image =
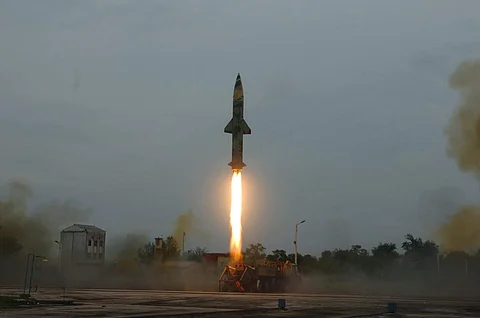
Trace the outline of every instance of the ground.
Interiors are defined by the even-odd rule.
[[[180,292],[148,290],[81,289],[66,290],[65,295],[61,289],[43,289],[32,295],[41,304],[34,306],[6,307],[0,309],[0,316],[17,317],[144,317],[297,317],[480,317],[480,304],[474,299],[409,298],[369,297],[365,296],[294,294],[240,294],[208,292]],[[22,290],[11,288],[0,289],[0,295],[20,295]],[[386,314],[388,302],[397,302],[397,314]],[[73,305],[51,305],[49,301],[73,300]],[[287,310],[282,310],[277,308],[279,298],[285,299]]]

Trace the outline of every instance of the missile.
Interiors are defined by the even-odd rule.
[[[232,167],[232,170],[241,171],[246,165],[243,161],[243,134],[251,134],[251,129],[245,121],[244,118],[244,98],[242,81],[239,73],[236,78],[233,95],[233,115],[231,119],[224,129],[225,134],[226,133],[232,134],[232,160],[228,165]]]

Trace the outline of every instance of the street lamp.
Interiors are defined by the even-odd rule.
[[[27,255],[27,263],[25,275],[23,295],[26,295],[26,289],[28,273],[28,272],[30,268],[30,277],[29,286],[28,297],[29,295],[30,297],[32,284],[34,267],[35,260],[36,258],[40,258],[43,262],[48,262],[47,258],[43,256],[37,255],[31,253]]]
[[[59,241],[57,240],[53,241],[57,244],[58,244],[58,269],[60,273],[61,271],[61,245]]]
[[[185,238],[186,234],[187,233],[183,232],[182,243],[182,257],[185,257],[185,249],[184,251],[185,243]]]
[[[301,220],[303,221],[296,223],[295,228],[295,238],[294,242],[295,254],[295,264],[298,265],[297,260],[298,262],[297,255],[298,254],[297,247],[298,231],[298,225],[299,225],[305,222],[305,220]]]
[[[437,251],[437,256],[436,254],[437,258],[436,256],[437,260],[437,273],[440,274],[440,252]]]

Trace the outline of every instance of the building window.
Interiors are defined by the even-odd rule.
[[[94,241],[94,245],[96,248],[97,244],[97,241],[95,239]]]
[[[89,240],[88,242],[88,246],[92,246],[92,240]]]
[[[99,247],[103,247],[103,241],[99,241]]]

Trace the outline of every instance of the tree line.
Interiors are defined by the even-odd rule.
[[[397,275],[402,273],[407,274],[414,272],[435,274],[442,273],[447,273],[466,277],[474,275],[480,275],[480,250],[474,254],[469,254],[463,251],[446,252],[440,252],[439,246],[432,240],[425,240],[407,233],[399,249],[395,243],[380,243],[369,251],[360,245],[353,245],[347,249],[324,250],[319,257],[308,254],[297,254],[298,265],[301,271],[305,273],[339,274],[360,273],[370,276],[385,277]],[[245,251],[245,256],[250,259],[259,260],[265,258],[269,261],[278,261],[282,262],[289,261],[294,263],[295,255],[282,249],[274,249],[270,254],[265,253],[265,247],[260,243],[249,245]]]
[[[176,239],[172,236],[168,236],[164,241],[164,246],[161,257],[162,261],[182,260],[201,262],[203,259],[203,255],[208,252],[206,248],[198,247],[186,251],[182,254],[179,244]],[[141,263],[146,265],[150,265],[154,261],[155,255],[155,245],[152,241],[140,247],[137,252],[137,256],[136,260]]]
[[[371,276],[386,277],[403,273],[407,274],[412,272],[437,274],[438,273],[454,273],[458,276],[480,275],[480,251],[472,255],[462,251],[444,253],[440,252],[439,246],[432,240],[424,240],[411,234],[406,234],[403,242],[399,247],[394,243],[380,243],[368,251],[360,245],[353,245],[347,249],[324,250],[319,257],[308,254],[297,254],[298,266],[303,273],[309,274],[318,273],[330,275],[354,273],[361,273]],[[295,255],[283,249],[275,249],[267,254],[266,249],[261,243],[248,245],[244,251],[244,258],[254,262],[261,262],[265,259],[271,262],[284,262],[289,261],[294,263]],[[178,244],[174,238],[170,236],[165,241],[164,260],[184,260],[202,262],[203,254],[207,252],[206,248],[199,247],[189,250],[182,254]],[[139,248],[137,260],[145,264],[150,264],[154,258],[154,243],[149,243]]]

